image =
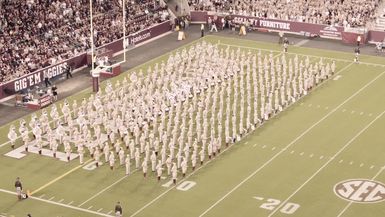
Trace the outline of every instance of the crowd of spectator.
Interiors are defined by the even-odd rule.
[[[189,3],[191,10],[195,10],[214,11],[224,13],[267,18],[274,19],[288,20],[302,22],[350,27],[358,27],[365,26],[366,23],[375,19],[375,11],[382,0],[189,0]]]
[[[0,0],[0,41],[0,83],[8,81],[47,66],[57,63],[87,50],[91,47],[90,26],[90,0]],[[123,19],[122,0],[92,0],[93,5],[92,10],[93,15],[94,41],[95,46],[98,47],[106,43],[111,42],[123,36]],[[158,0],[125,0],[126,14],[126,35],[142,30],[170,18],[165,7],[161,7]]]

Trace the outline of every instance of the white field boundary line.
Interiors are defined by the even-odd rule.
[[[294,54],[300,56],[307,56],[311,57],[327,59],[340,61],[341,62],[345,62],[354,63],[354,61],[347,60],[343,59],[327,57],[323,56],[311,55],[296,53],[291,52],[287,52],[287,54]],[[271,50],[260,48],[245,46],[238,45],[234,45],[223,43],[219,43],[219,45],[229,46],[232,47],[243,48],[248,49],[266,51],[279,52],[281,51]],[[364,62],[359,62],[359,64],[363,64],[367,65],[376,66],[385,67],[385,64],[380,64]]]
[[[154,199],[145,205],[129,217],[131,217],[135,216],[149,206],[155,202],[170,191],[177,186],[174,186],[164,192]],[[202,166],[198,168],[193,172],[191,173],[179,182],[177,183],[179,183],[187,179],[209,163],[215,159],[214,157],[214,159],[209,161],[205,164]],[[333,77],[341,72],[346,69],[354,63],[350,63],[350,64],[346,66],[342,69],[336,72],[332,77]],[[312,91],[314,91],[328,81],[329,80],[324,80],[321,84],[315,87]],[[229,149],[231,148],[231,146],[228,148],[224,149],[224,151],[218,154],[218,157]],[[286,109],[294,105],[296,105],[296,103],[292,103],[294,104],[290,104]],[[266,123],[268,122],[264,122],[258,127],[260,127]],[[303,95],[298,101],[306,96],[307,95]],[[282,149],[282,151],[286,151],[288,149]],[[274,113],[273,117],[276,116]],[[249,132],[252,133],[253,131]],[[279,112],[278,114],[280,114]]]
[[[203,216],[227,197],[241,186],[247,181],[269,164],[276,158],[282,154],[283,152],[289,148],[296,142],[309,132],[320,123],[334,113],[345,104],[365,89],[369,86],[379,78],[385,73],[385,71],[379,75],[372,80],[348,98],[335,108],[328,113],[322,118],[318,121],[308,128],[301,134],[291,142],[285,147],[282,149],[269,160],[247,177],[244,179],[216,202],[202,213],[199,217]]]
[[[28,199],[38,200],[39,201],[55,205],[71,209],[84,212],[101,216],[106,217],[114,217],[114,216],[98,212],[73,206],[56,202],[55,201],[51,201],[47,200],[32,196],[31,195]],[[14,192],[2,189],[0,189],[0,193],[1,192],[9,194],[16,195],[16,193]]]
[[[138,171],[140,169],[136,169],[134,170],[129,174],[131,175],[126,175],[123,177],[119,179],[115,182],[103,189],[85,201],[80,204],[79,207],[85,204],[98,196],[104,192],[117,184],[126,178],[127,178],[133,174],[134,173]]]
[[[345,212],[354,202],[352,202],[352,201],[348,203],[344,208],[337,216],[337,217],[341,217]],[[378,174],[374,174],[376,175],[372,177],[371,181],[374,181],[385,169],[385,165],[376,173]]]
[[[316,176],[322,171],[337,157],[344,151],[360,136],[380,118],[382,117],[385,112],[385,109],[384,111],[362,129],[340,149],[324,164],[314,173],[301,185],[285,200],[272,211],[268,216],[269,217],[273,216],[282,206],[282,204],[285,204],[296,194],[307,184]]]
[[[344,54],[349,54],[348,52],[342,51],[332,50],[328,49],[316,48],[306,47],[302,47],[308,49],[313,49],[325,52],[329,51],[335,53],[338,55],[337,53]],[[256,41],[249,39],[244,38],[242,39],[238,39],[237,40],[253,42],[253,43],[262,44],[266,44],[277,45],[275,44],[270,42],[264,41]],[[236,39],[236,38],[229,37],[225,36],[216,35],[215,37],[219,38],[223,38],[228,40],[229,39]],[[359,56],[372,57],[376,57],[378,56],[362,54]],[[377,64],[373,63],[373,64],[381,66],[385,66],[385,64]],[[343,61],[347,61],[350,62],[352,61],[341,59],[339,60]],[[329,57],[319,56],[322,57],[327,58]],[[298,54],[301,55],[306,55],[304,54]],[[291,54],[295,54],[297,53],[293,53]],[[211,35],[207,36],[210,37]],[[372,63],[367,63],[370,64]],[[277,49],[276,51],[278,51]],[[333,59],[332,57],[331,59]],[[338,60],[337,58],[336,60]]]
[[[141,67],[146,64],[150,62],[153,62],[163,57],[171,54],[181,49],[189,46],[192,44],[197,43],[205,39],[203,37],[188,43],[175,49],[165,53],[162,55],[148,61],[144,63],[138,65],[134,67],[134,68],[122,73],[126,73],[133,70]],[[87,91],[91,88],[89,87],[88,87],[75,94],[76,95]],[[8,141],[0,145],[0,148],[10,143],[10,141]],[[57,104],[67,98],[65,98],[57,102],[54,102]],[[6,125],[0,126],[0,129],[8,125],[9,124],[4,124]],[[15,120],[18,120],[22,118],[24,118],[30,114],[27,115],[17,119]],[[50,124],[54,122],[54,120],[49,121],[49,125]],[[21,135],[16,138],[16,140],[17,140],[21,138]],[[62,115],[58,117],[60,118],[60,119],[64,117],[64,115]],[[32,129],[31,131],[28,127],[28,133],[31,133]],[[69,112],[72,114],[73,113],[73,109]],[[35,113],[37,112],[33,112],[31,114]],[[71,96],[73,96],[72,94]]]
[[[302,40],[293,45],[293,46],[298,47],[300,47],[305,44],[309,42],[311,40],[305,39],[303,40]]]

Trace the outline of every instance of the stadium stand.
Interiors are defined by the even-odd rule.
[[[0,0],[0,14],[6,14],[0,18],[0,84],[36,70],[56,63],[74,56],[90,48],[90,39],[89,0],[28,0],[24,1]],[[122,1],[118,0],[105,1],[101,0],[95,0],[93,4],[94,42],[96,47],[113,41],[123,36],[122,25]],[[157,23],[168,19],[167,8],[161,7],[158,0],[126,0],[126,36],[149,27]]]
[[[321,24],[335,25],[349,27],[357,27],[364,26],[366,23],[375,19],[375,11],[381,0],[325,0],[321,1],[295,0],[273,0],[269,1],[261,0],[232,0],[228,1],[214,0],[189,0],[191,10],[195,10],[214,11],[222,13],[242,15],[248,16],[263,17],[272,19],[276,19],[296,21]]]

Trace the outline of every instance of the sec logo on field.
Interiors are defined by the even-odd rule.
[[[334,186],[334,192],[342,199],[354,202],[361,203],[373,203],[380,202],[385,200],[385,185],[382,183],[377,181],[362,179],[352,179],[350,180],[346,180],[339,183]]]

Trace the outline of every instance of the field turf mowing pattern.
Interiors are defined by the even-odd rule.
[[[166,179],[158,183],[153,173],[144,180],[141,170],[136,172],[126,178],[123,167],[112,171],[105,165],[93,171],[81,169],[78,159],[67,163],[31,154],[19,160],[13,159],[2,155],[10,151],[10,145],[6,143],[9,124],[0,127],[0,215],[22,217],[31,212],[32,216],[47,217],[62,216],[69,217],[114,216],[112,211],[117,200],[122,203],[124,216],[162,217],[197,216],[254,216],[345,217],[385,217],[385,202],[367,204],[351,203],[338,197],[333,190],[334,185],[348,179],[372,179],[385,183],[384,167],[385,163],[385,113],[385,62],[383,58],[362,55],[360,64],[352,64],[353,54],[298,47],[290,47],[288,52],[299,54],[336,59],[337,74],[283,112],[271,119],[241,141],[224,150],[221,154],[194,172],[189,171],[185,179],[179,178],[179,183],[186,181],[197,183],[187,191],[178,190],[178,185],[162,186],[170,180]],[[202,39],[225,46],[229,45],[247,50],[263,49],[281,52],[281,48],[275,44],[222,37],[207,36]],[[32,198],[18,202],[14,192],[13,184],[17,175],[22,178],[24,188],[33,192]],[[166,54],[129,71],[141,69],[146,72],[148,66],[167,59]],[[80,99],[89,95],[91,90],[87,89],[69,99]],[[294,213],[288,214],[293,210],[291,206],[299,206]],[[126,73],[111,81],[123,78]],[[266,207],[267,203],[276,205]],[[18,129],[18,120],[14,123]]]

